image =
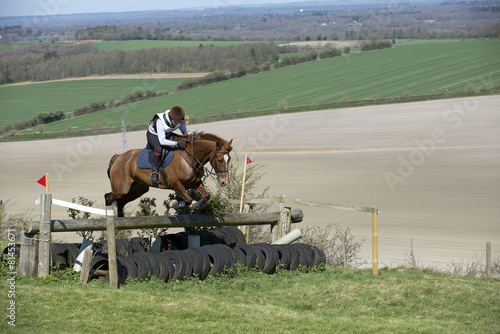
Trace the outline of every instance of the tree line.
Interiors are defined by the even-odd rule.
[[[122,51],[116,50],[98,52],[91,46],[86,47],[87,52],[76,52],[83,49],[73,50],[73,54],[63,47],[54,47],[50,46],[38,49],[25,49],[10,50],[0,53],[0,83],[3,84],[24,81],[41,81],[59,79],[70,77],[84,77],[92,75],[123,74],[180,72],[208,72],[219,71],[228,69],[233,72],[234,68],[258,66],[276,58],[280,52],[286,52],[275,45],[264,43],[254,43],[250,44],[234,45],[222,47],[210,45],[191,48],[162,48]]]
[[[0,129],[0,133],[6,133],[13,130],[20,130],[33,127],[44,124],[55,122],[66,118],[64,111],[60,110],[52,112],[44,112],[40,113],[36,116],[30,119],[17,121],[16,123],[12,124],[9,123],[5,125]]]

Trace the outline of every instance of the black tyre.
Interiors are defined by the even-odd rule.
[[[273,273],[278,265],[279,261],[279,257],[277,252],[276,249],[269,244],[254,244],[256,245],[251,245],[255,248],[253,249],[258,249],[263,252],[265,259],[264,265],[262,269],[263,272],[267,274]]]
[[[214,276],[222,272],[224,267],[224,260],[223,256],[217,248],[213,247],[213,245],[208,245],[206,246],[200,247],[208,254],[210,262],[210,270],[207,276]]]
[[[196,277],[200,277],[203,266],[203,259],[201,255],[201,253],[195,251],[194,252],[192,248],[189,248],[183,251],[184,255],[188,257],[191,261],[191,275],[195,275]]]
[[[57,267],[67,265],[67,253],[66,255],[67,250],[60,244],[51,244],[51,260],[53,264]]]
[[[305,249],[308,255],[308,259],[309,259],[307,266],[308,270],[309,269],[314,266],[315,256],[315,254],[312,248],[313,246],[306,244],[300,243],[302,244],[297,244],[299,245]]]
[[[277,252],[279,257],[279,261],[278,266],[280,269],[284,269],[287,270],[290,268],[291,260],[291,256],[290,252],[287,247],[283,247],[282,245],[273,245]]]
[[[230,231],[233,234],[234,238],[234,243],[237,242],[246,243],[245,235],[244,234],[241,230],[234,226],[228,226],[223,228],[226,230]]]
[[[116,239],[115,241],[116,255],[120,257],[125,257],[133,253],[131,251],[130,248],[130,244],[128,239]]]
[[[171,250],[180,250],[187,249],[188,245],[187,240],[186,238],[179,234],[168,234],[161,237],[161,249],[162,251]]]
[[[137,267],[134,261],[130,259],[125,257],[125,258],[120,257],[116,259],[121,263],[122,269],[121,273],[122,273],[121,277],[122,277],[121,281],[123,282],[127,279],[136,279],[137,277],[138,272]]]
[[[172,274],[173,276],[174,269],[173,264],[164,257],[160,256],[156,256],[160,269],[159,273],[157,277],[160,281],[162,281],[167,282],[171,276]]]
[[[219,229],[213,229],[215,230],[210,230],[209,232],[212,236],[211,241],[212,239],[213,245],[220,244],[227,244],[228,242],[227,238],[226,240],[226,235],[222,233]]]
[[[300,263],[300,258],[298,250],[290,245],[281,245],[281,247],[286,249],[289,251],[290,255],[290,264],[288,269],[292,271],[296,270],[298,267]]]
[[[64,246],[67,250],[66,256],[68,265],[71,266],[73,266],[76,262],[76,260],[79,254],[80,246],[80,245],[75,243],[71,243],[69,244],[65,244]]]
[[[144,238],[140,237],[135,237],[130,239],[130,246],[131,254],[137,253],[140,252],[144,252],[147,250],[143,247],[147,244],[148,240]]]
[[[252,246],[245,243],[241,243],[239,242],[234,245],[234,248],[238,248],[244,252],[246,258],[244,263],[243,264],[249,268],[255,268],[256,264],[257,258],[256,254]]]
[[[104,254],[99,254],[93,257],[93,259],[91,261],[90,269],[93,270],[109,270],[108,263],[108,254],[106,253],[102,253]]]
[[[245,238],[242,232],[237,228],[233,226],[229,226],[222,228],[221,228],[217,230],[225,236],[225,243],[228,245],[233,245],[237,242],[245,242]]]
[[[185,254],[185,250],[176,250],[172,252],[174,252],[178,253],[178,254],[182,259],[182,260],[185,264],[185,272],[183,278],[185,277],[189,277],[192,275],[193,271],[193,263],[191,258],[186,252]]]
[[[208,231],[207,231],[201,235],[200,236],[200,246],[203,246],[216,244],[220,243],[220,239],[213,234],[212,234],[210,230]]]
[[[231,271],[234,277],[237,276],[237,271],[236,266],[237,260],[237,256],[236,254],[230,246],[223,244],[219,244],[221,245],[213,245],[221,249],[221,253],[224,253],[226,259],[225,266],[227,269]]]
[[[199,255],[201,259],[202,267],[200,272],[199,275],[200,280],[204,280],[207,276],[210,271],[211,267],[211,264],[210,259],[208,254],[203,248],[199,247],[195,247],[187,249],[194,253],[195,252],[199,253]],[[193,271],[194,274],[194,269]],[[193,267],[194,268],[194,264]]]
[[[311,251],[306,248],[303,244],[292,244],[291,246],[295,249],[296,249],[299,255],[299,265],[300,265],[306,268],[310,268],[310,256]]]
[[[158,278],[161,268],[158,260],[156,256],[153,254],[149,252],[140,252],[142,253],[137,253],[137,255],[142,257],[146,259],[150,262],[152,271],[150,271],[153,278]]]
[[[314,257],[313,266],[318,266],[322,264],[326,264],[326,256],[324,252],[322,250],[315,246],[311,246],[311,250],[312,250],[315,256]]]
[[[153,269],[151,263],[148,259],[138,255],[139,253],[135,253],[137,254],[132,254],[127,257],[127,258],[132,260],[136,264],[138,273],[137,274],[137,279],[140,280],[145,280],[148,276],[148,275]]]
[[[164,257],[169,261],[170,261],[173,266],[174,270],[172,277],[170,277],[170,279],[181,280],[184,278],[187,270],[187,266],[183,257],[180,256],[179,253],[172,250],[168,250],[161,253],[159,255]]]
[[[232,247],[232,248],[235,253],[237,258],[237,262],[236,263],[241,265],[245,265],[246,259],[246,255],[241,248],[237,247],[236,248],[234,244],[230,246]]]

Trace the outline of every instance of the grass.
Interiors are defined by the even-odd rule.
[[[47,125],[47,132],[62,131],[70,127],[76,129],[89,129],[96,120],[101,118],[106,120],[106,127],[120,126],[122,119],[131,124],[146,124],[153,114],[173,105],[182,105],[188,115],[198,117],[215,116],[222,107],[228,109],[233,113],[242,113],[253,109],[257,110],[276,109],[280,100],[286,100],[289,107],[306,106],[339,102],[345,95],[349,95],[351,101],[370,100],[374,98],[387,98],[400,97],[407,92],[413,96],[434,94],[436,89],[441,89],[444,93],[464,91],[468,83],[474,83],[478,89],[500,86],[500,59],[498,55],[500,40],[424,41],[398,43],[392,48],[331,58],[260,73],[175,93],[166,96]],[[60,97],[52,97],[56,100]]]
[[[199,47],[200,45],[207,46],[224,46],[244,44],[253,43],[258,43],[260,42],[246,41],[169,41],[147,40],[132,40],[128,41],[100,41],[95,43],[100,51],[104,51],[116,49],[123,50],[123,51],[144,49],[161,48],[188,47]]]
[[[130,94],[137,90],[165,91],[170,92],[175,91],[177,87],[185,78],[167,78],[163,79],[96,79],[64,81],[15,86],[0,86],[0,127],[8,123],[14,124],[17,120],[31,119],[41,112],[50,112],[62,109],[69,117],[75,108],[88,104],[94,101],[105,100],[109,102],[112,98],[117,102],[126,94]]]
[[[254,272],[246,272],[235,278],[222,277],[201,282],[195,279],[165,283],[156,281],[142,282],[130,282],[113,291],[105,284],[93,280],[89,286],[83,286],[70,279],[57,279],[53,277],[44,279],[16,278],[16,328],[10,328],[5,317],[0,324],[1,333],[105,333],[128,332],[151,333],[165,332],[172,333],[435,333],[496,333],[500,331],[500,281],[495,279],[462,277],[415,270],[381,269],[378,276],[373,276],[370,270],[358,270],[330,268],[325,271],[311,272],[286,272],[270,275]],[[2,298],[0,309],[6,311],[8,299]],[[2,290],[7,288],[6,278],[2,277]]]

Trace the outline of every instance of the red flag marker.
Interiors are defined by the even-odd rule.
[[[38,183],[46,188],[46,192],[48,193],[49,192],[48,181],[48,174],[45,174],[44,176],[40,178],[37,182]]]
[[[246,162],[247,164],[252,163],[252,161],[247,155],[247,161]]]

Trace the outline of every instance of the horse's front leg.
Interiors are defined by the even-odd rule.
[[[173,184],[172,185],[172,189],[184,199],[186,207],[187,206],[191,205],[191,204],[193,200],[184,186],[181,181],[178,181]]]
[[[196,190],[197,192],[201,194],[202,198],[202,203],[205,204],[210,198],[210,194],[206,189],[203,184],[204,183],[200,183],[200,184]]]

